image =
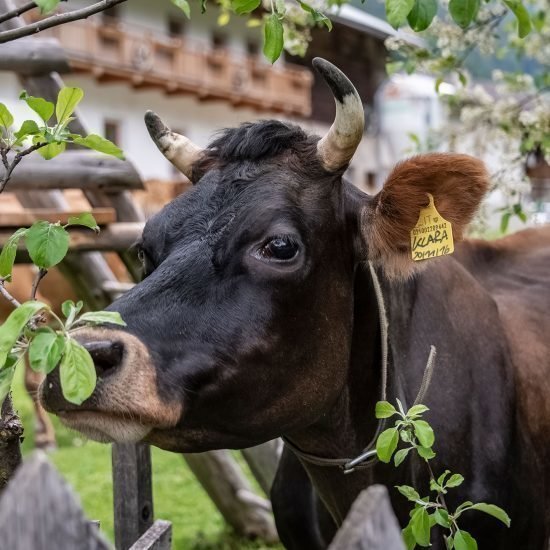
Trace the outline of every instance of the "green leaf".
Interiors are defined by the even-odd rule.
[[[434,443],[435,439],[433,431],[430,425],[426,421],[422,420],[413,420],[412,423],[414,427],[415,434],[421,446],[430,448]]]
[[[413,487],[407,485],[403,485],[401,486],[396,486],[396,489],[404,496],[410,501],[414,502],[420,499],[420,495],[419,494]]]
[[[422,506],[414,511],[410,522],[413,535],[417,544],[426,547],[430,545],[430,521],[429,514]]]
[[[7,280],[11,280],[11,275],[16,256],[18,244],[21,237],[26,233],[27,229],[25,228],[21,228],[9,237],[0,254],[0,277]]]
[[[99,227],[95,219],[91,213],[86,212],[78,215],[69,217],[67,224],[69,226],[78,225],[90,228],[99,234]]]
[[[29,364],[34,371],[46,374],[50,373],[60,361],[65,345],[65,337],[62,335],[57,335],[54,331],[40,332],[34,336],[29,346]]]
[[[416,546],[416,542],[413,534],[411,525],[409,524],[407,527],[402,530],[402,534],[403,540],[405,544],[406,550],[413,550]]]
[[[64,151],[66,147],[66,143],[62,142],[63,143],[52,142],[41,148],[37,150],[40,155],[46,160],[50,160],[58,155]]]
[[[492,504],[482,503],[477,503],[472,505],[470,509],[477,510],[481,511],[494,517],[499,520],[503,523],[510,528],[511,520],[507,513],[501,508],[497,506]]]
[[[0,103],[0,126],[4,127],[7,130],[11,127],[14,121],[12,114],[11,114],[4,103]]]
[[[39,7],[42,14],[48,13],[54,10],[57,6],[59,4],[60,0],[35,0],[36,5]]]
[[[436,454],[432,449],[428,447],[418,446],[417,449],[419,455],[426,460],[430,460],[434,458]]]
[[[319,23],[324,23],[330,32],[332,29],[332,22],[328,17],[305,2],[298,0],[299,5],[303,10],[312,15],[314,22]]]
[[[408,15],[414,7],[415,0],[386,0],[386,17],[388,22],[396,29],[404,23]]]
[[[449,11],[454,21],[463,29],[467,28],[475,18],[480,8],[480,0],[450,0],[449,5]]]
[[[379,419],[388,418],[392,416],[397,413],[397,411],[394,406],[390,403],[386,401],[380,401],[376,403],[375,412],[375,416]]]
[[[442,508],[438,508],[434,513],[434,518],[437,524],[445,528],[450,528],[451,524],[447,510],[446,510]]]
[[[72,339],[67,339],[65,346],[65,351],[60,366],[60,379],[62,392],[65,399],[70,402],[79,405],[88,398],[92,394],[96,384],[96,373],[93,361],[88,351],[76,341]]]
[[[458,529],[454,536],[454,546],[455,550],[477,550],[478,546],[476,540],[466,531]]]
[[[451,473],[449,470],[445,470],[443,474],[442,474],[438,477],[437,482],[442,487],[447,476]]]
[[[463,483],[464,479],[463,475],[458,474],[454,474],[450,476],[450,477],[444,485],[446,489],[447,488],[457,487],[459,486]]]
[[[376,450],[379,460],[385,463],[389,463],[394,452],[397,447],[399,437],[397,428],[389,428],[381,433],[377,440],[376,445]]]
[[[38,97],[29,96],[26,91],[22,91],[20,95],[20,99],[24,100],[32,110],[34,110],[41,118],[45,123],[49,120],[53,114],[55,108],[53,103],[45,100],[45,99]]]
[[[501,233],[506,233],[508,228],[510,217],[511,219],[511,212],[506,212],[502,215],[501,219],[500,228]]]
[[[85,323],[102,324],[107,323],[114,324],[122,326],[126,326],[126,324],[123,320],[119,312],[113,311],[97,311],[95,312],[89,312],[85,313],[78,319],[78,323]]]
[[[429,410],[427,406],[420,404],[416,405],[415,405],[409,409],[406,415],[409,418],[413,416],[420,415]],[[409,136],[412,140],[417,142],[419,146],[420,145],[420,141],[418,137],[414,134],[409,134]]]
[[[394,458],[394,463],[397,468],[404,460],[408,454],[412,447],[408,447],[410,448],[402,449],[400,450],[395,453]]]
[[[25,120],[18,131],[14,133],[15,137],[16,137],[18,142],[22,142],[25,137],[38,134],[40,130],[37,124],[34,120]]]
[[[263,52],[266,58],[272,63],[273,63],[279,58],[283,48],[283,33],[284,35],[283,27],[281,22],[276,14],[272,14],[266,18],[264,22],[264,41]]]
[[[414,6],[408,15],[407,20],[412,29],[416,32],[421,32],[428,28],[430,25],[437,12],[437,0],[415,0]]]
[[[56,106],[56,116],[58,124],[64,124],[71,116],[79,102],[82,100],[84,93],[82,89],[77,87],[64,87],[59,90]]]
[[[9,393],[16,368],[23,356],[23,353],[18,360],[13,362],[13,364],[4,368],[0,369],[0,408],[1,408],[5,399]]]
[[[532,29],[532,25],[530,15],[528,11],[520,0],[504,0],[504,4],[514,13],[518,22],[518,35],[521,39],[525,37],[530,33]]]
[[[14,310],[10,314],[4,323],[0,327],[0,368],[5,364],[8,356],[24,328],[28,322],[35,314],[44,309],[49,310],[49,306],[39,301],[29,301],[24,303]]]
[[[83,307],[83,302],[79,301],[76,305],[72,300],[67,300],[62,303],[61,308],[63,314],[68,320],[72,317],[73,320]]]
[[[27,231],[25,238],[26,246],[32,261],[36,265],[41,268],[49,268],[59,263],[65,256],[68,250],[69,244],[69,235],[67,231],[59,225],[49,223],[45,221],[37,221]]]
[[[102,153],[111,155],[119,159],[124,160],[124,155],[122,150],[112,142],[96,134],[90,134],[87,136],[74,138],[74,142],[85,147],[95,150]]]
[[[455,516],[455,518],[466,508],[468,508],[472,506],[473,504],[473,502],[469,501],[465,501],[457,507],[453,515]]]
[[[187,18],[190,19],[190,6],[188,1],[186,0],[171,0],[174,5],[181,9]]]
[[[253,11],[260,6],[262,0],[231,0],[231,7],[236,14],[240,15],[244,15],[249,13]]]

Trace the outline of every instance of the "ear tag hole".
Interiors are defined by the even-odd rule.
[[[433,196],[428,192],[429,205],[420,210],[419,218],[417,223],[411,231],[411,252],[413,261],[419,261],[454,253],[454,243],[451,223],[443,218],[440,213],[436,209]]]

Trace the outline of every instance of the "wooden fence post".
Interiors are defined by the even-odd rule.
[[[7,550],[45,550],[60,549],[83,550],[109,550],[110,547],[101,535],[96,526],[86,519],[72,490],[49,462],[43,452],[37,451],[19,468],[3,492],[0,501],[0,547]]]
[[[113,492],[114,504],[115,536],[115,545],[117,550],[128,550],[153,523],[153,506],[151,460],[150,447],[145,443],[131,444],[116,443],[112,445]]]
[[[330,546],[328,550],[405,550],[400,528],[390,502],[386,488],[381,485],[373,485],[359,494],[345,520]]]

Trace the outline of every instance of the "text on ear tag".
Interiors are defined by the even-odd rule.
[[[454,253],[454,243],[451,223],[446,220],[440,215],[435,206],[433,196],[427,192],[429,199],[429,205],[420,211],[418,222],[411,231],[411,242],[412,260],[419,261],[449,254]]]

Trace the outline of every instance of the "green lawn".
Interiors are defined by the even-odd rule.
[[[173,526],[173,548],[177,550],[231,550],[269,548],[264,544],[240,539],[228,531],[222,518],[187,467],[181,455],[170,453],[153,448],[152,456],[153,466],[154,500],[155,517],[171,521]],[[62,474],[71,484],[79,496],[87,516],[91,519],[100,520],[102,530],[109,539],[113,541],[113,513],[110,446],[84,440],[80,435],[65,428],[54,417],[59,448],[50,454],[50,458]],[[14,402],[24,422],[26,438],[22,445],[25,454],[33,449],[33,425],[30,399],[24,390],[20,372],[14,386]],[[281,546],[270,546],[270,550],[281,549]]]

